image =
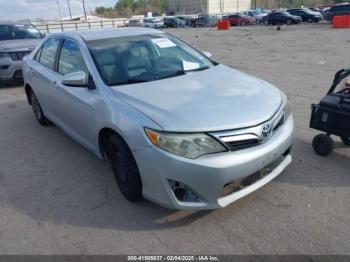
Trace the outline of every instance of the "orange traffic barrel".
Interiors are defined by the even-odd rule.
[[[224,20],[219,20],[217,26],[218,30],[228,30],[230,28],[230,24],[228,19],[222,19]]]
[[[350,28],[350,16],[335,16],[332,21],[332,24],[333,28]]]

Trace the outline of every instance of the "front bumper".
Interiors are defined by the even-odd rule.
[[[22,60],[14,61],[12,59],[8,58],[9,59],[1,59],[0,62],[0,80],[19,80],[23,78],[22,75]]]
[[[291,148],[293,137],[292,139],[294,125],[292,116],[288,116],[283,126],[280,127],[269,140],[260,145],[238,151],[221,153],[201,156],[197,159],[186,159],[166,152],[155,147],[151,147],[133,152],[138,165],[142,180],[144,197],[163,206],[174,209],[215,209],[224,207],[261,187],[279,175],[291,162],[292,158],[289,152],[284,158],[274,169],[261,179],[241,190],[225,196],[222,195],[224,186],[235,181],[251,175],[262,169],[272,162],[279,158]],[[183,183],[199,196],[201,200],[200,202],[189,202],[179,201],[175,195],[169,184],[169,180],[174,180]]]

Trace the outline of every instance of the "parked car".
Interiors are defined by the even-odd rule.
[[[308,9],[312,10],[310,11],[318,12],[322,14],[322,9],[317,7],[309,7]]]
[[[172,35],[153,29],[124,29],[120,28],[91,31],[76,31],[52,34],[24,60],[25,91],[36,118],[42,126],[52,122],[96,155],[111,162],[116,180],[123,195],[130,201],[137,201],[143,197],[166,207],[177,209],[212,209],[221,208],[256,190],[276,177],[292,162],[291,150],[293,131],[293,117],[284,93],[269,83],[212,61],[209,53],[198,51]]]
[[[216,16],[204,15],[199,15],[198,18],[193,20],[192,22],[192,26],[195,27],[215,27],[217,24],[218,20]]]
[[[228,21],[229,20],[231,26],[241,25],[242,26],[248,25],[252,25],[256,24],[256,19],[253,17],[247,16],[240,13],[236,13],[238,14],[232,14],[225,17]]]
[[[22,80],[22,58],[30,53],[41,40],[43,36],[34,26],[28,23],[18,22],[9,22],[1,21],[0,24],[0,85],[4,85],[5,81],[18,80]]]
[[[174,17],[167,17],[163,19],[164,23],[164,27],[167,28],[173,28],[184,27],[186,26],[186,22],[178,18]]]
[[[269,13],[267,16],[266,16],[261,19],[261,23],[266,25],[270,25],[270,24],[274,25],[281,24],[297,24],[301,22],[302,20],[303,19],[299,16],[295,16],[285,11],[277,11]]]
[[[144,20],[144,26],[146,27],[158,29],[156,28],[164,28],[164,23],[163,19],[155,18],[147,18],[145,19]]]
[[[188,16],[177,16],[176,18],[180,19],[181,20],[186,24],[184,25],[190,27],[192,26],[192,22],[193,18]]]
[[[292,9],[289,9],[286,11],[292,15],[298,16],[302,18],[302,21],[312,23],[312,22],[316,22],[316,23],[322,20],[323,20],[323,15],[322,17],[321,13],[312,11],[310,9],[304,8],[296,8]]]
[[[345,3],[343,4],[338,4],[331,7],[325,14],[325,19],[329,21],[332,21],[334,17],[335,16],[339,16],[350,15],[350,5],[349,3]]]
[[[144,27],[145,25],[145,23],[140,19],[133,19],[129,21],[128,26],[129,27]]]

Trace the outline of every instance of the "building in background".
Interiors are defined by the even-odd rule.
[[[239,12],[251,9],[252,0],[169,0],[169,7],[168,9],[169,13],[180,14],[220,14],[226,13]]]

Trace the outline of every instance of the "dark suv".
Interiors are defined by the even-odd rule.
[[[167,28],[171,28],[184,27],[186,26],[186,22],[178,18],[174,17],[166,17],[163,19],[164,23],[164,27]]]
[[[293,15],[300,16],[304,22],[310,22],[308,23],[316,22],[316,23],[322,20],[323,18],[323,17],[320,12],[316,12],[306,8],[297,8],[293,9],[288,9],[287,12]]]
[[[339,16],[350,15],[350,4],[348,3],[344,4],[338,4],[331,7],[326,14],[325,17],[326,20],[331,21],[333,20],[334,16]]]
[[[265,16],[261,19],[261,23],[268,25],[273,24],[271,25],[282,24],[297,24],[302,21],[302,18],[299,16],[292,15],[289,13],[285,11],[277,11],[275,12],[269,13],[269,14]]]
[[[10,80],[22,80],[22,58],[26,55],[30,53],[36,46],[43,37],[43,35],[32,25],[27,23],[19,22],[6,22],[2,21],[0,24],[0,86],[4,84],[5,81]]]

